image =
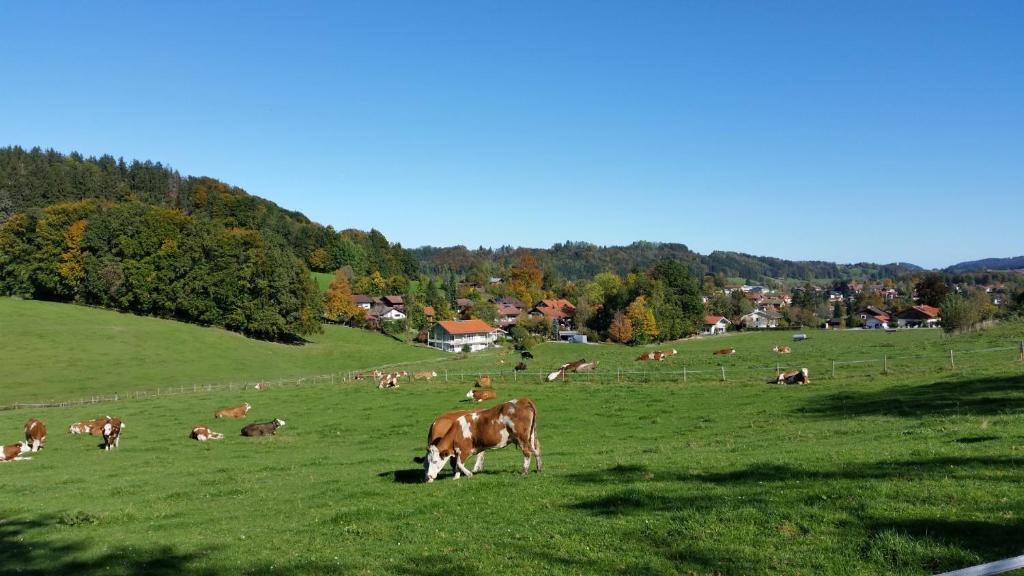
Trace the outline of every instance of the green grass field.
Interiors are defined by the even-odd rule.
[[[30,461],[0,464],[0,482],[10,496],[0,507],[0,576],[11,574],[699,574],[929,574],[1021,554],[1024,537],[1024,369],[1011,349],[1024,333],[1020,324],[950,339],[935,331],[812,333],[783,361],[812,368],[811,386],[778,386],[762,383],[774,373],[773,343],[787,343],[788,333],[734,335],[673,343],[680,355],[639,370],[634,347],[545,344],[536,349],[530,375],[513,380],[508,366],[519,358],[499,349],[463,359],[400,345],[380,336],[340,329],[304,347],[278,347],[215,330],[68,306],[0,299],[1,365],[14,361],[22,375],[34,359],[38,382],[39,398],[71,391],[86,358],[116,344],[139,358],[85,364],[93,390],[161,372],[221,381],[221,367],[249,363],[285,374],[315,372],[325,357],[354,355],[353,367],[400,361],[448,371],[448,381],[404,383],[399,390],[379,391],[369,381],[277,387],[264,391],[196,393],[83,407],[0,412],[0,442],[16,442],[27,417],[41,417],[51,429],[47,447]],[[421,484],[422,471],[410,458],[421,453],[430,419],[442,411],[467,406],[460,401],[476,372],[492,373],[501,399],[528,395],[537,402],[545,473],[523,478],[516,473],[522,461],[514,446],[489,455],[486,472],[470,479]],[[67,435],[67,424],[108,413],[127,422],[120,451],[104,453],[95,438]],[[240,421],[214,421],[213,410],[245,400],[254,405],[246,421],[287,420],[277,438],[239,438]],[[539,373],[578,357],[601,359],[598,374],[542,384]],[[226,440],[202,444],[186,439],[196,422],[227,434]],[[76,364],[46,349],[75,345]],[[737,347],[732,357],[711,356],[712,349]],[[841,365],[834,381],[829,372],[832,360],[861,363]],[[84,339],[82,323],[107,337]],[[617,382],[617,367],[641,372]],[[884,355],[894,359],[886,376],[879,358]],[[730,377],[725,383],[714,375],[724,364]],[[683,365],[692,370],[685,385],[678,374]],[[135,336],[116,339],[116,325]],[[955,369],[944,357],[955,349]]]

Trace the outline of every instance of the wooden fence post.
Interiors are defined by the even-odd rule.
[[[687,372],[685,364],[683,367],[683,380],[684,384],[687,383]]]
[[[951,348],[950,353],[950,364],[951,368],[955,368],[954,353],[954,352]]]
[[[883,372],[884,374],[888,374],[887,357],[887,355],[883,355]]]
[[[726,380],[726,374],[725,367],[723,364],[721,367],[722,379],[722,381],[725,382]]]
[[[831,375],[834,380],[835,377],[835,371],[836,363],[833,359],[832,364],[832,373]]]

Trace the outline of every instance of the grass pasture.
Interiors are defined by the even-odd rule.
[[[248,362],[292,374],[315,369],[327,357],[365,367],[399,360],[448,372],[448,381],[404,383],[399,390],[379,391],[368,381],[276,387],[263,391],[197,393],[89,406],[0,412],[0,443],[16,442],[27,417],[41,417],[51,429],[47,447],[30,461],[0,464],[0,484],[10,496],[0,506],[0,574],[296,574],[931,574],[1024,553],[1024,367],[1009,348],[1024,335],[1024,325],[1008,325],[983,333],[944,339],[937,331],[812,333],[784,362],[812,368],[810,386],[778,386],[762,383],[774,373],[773,343],[787,343],[788,333],[734,335],[674,343],[678,355],[618,382],[617,367],[637,370],[638,348],[549,344],[536,347],[529,377],[514,379],[509,371],[517,356],[500,349],[459,359],[352,330],[260,359],[275,347],[217,331],[144,318],[129,319],[173,325],[136,332],[132,352],[150,363],[88,364],[92,385],[125,382],[147,371],[185,378]],[[475,373],[492,373],[500,399],[528,395],[537,402],[545,473],[519,477],[520,455],[514,446],[489,454],[485,473],[455,482],[447,471],[435,484],[421,484],[422,470],[410,460],[422,451],[426,428],[435,414],[459,407]],[[38,361],[39,387],[65,390],[80,365],[45,361],[44,349],[89,323],[101,331],[126,316],[70,306],[10,313],[39,303],[0,300],[0,335],[20,334],[14,349]],[[121,450],[105,454],[94,437],[73,437],[64,432],[70,422],[108,413],[125,419]],[[246,421],[287,420],[277,437],[251,440],[237,436],[243,421],[213,420],[214,409],[245,401],[255,406]],[[539,373],[581,356],[602,360],[598,373],[542,384]],[[64,327],[31,334],[23,325],[40,314],[78,318]],[[196,422],[227,434],[226,440],[202,444],[186,439]],[[833,381],[830,361],[857,362],[883,355],[894,358],[887,376],[879,363],[845,364]],[[194,329],[234,342],[205,352]],[[74,354],[103,350],[102,344],[86,342]],[[193,356],[180,376],[171,360]],[[711,356],[712,349],[736,346],[733,356]],[[714,374],[723,365],[735,376],[722,383]],[[682,365],[693,371],[684,385],[677,374]],[[955,349],[955,368],[942,360]],[[187,327],[187,338],[167,333]],[[0,361],[18,358],[6,349]]]

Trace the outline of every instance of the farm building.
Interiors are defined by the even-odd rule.
[[[430,328],[427,345],[449,352],[461,352],[465,346],[469,346],[470,350],[474,352],[493,346],[498,336],[501,331],[478,319],[450,321],[440,321]]]
[[[559,330],[572,330],[574,327],[575,306],[565,299],[545,299],[537,303],[531,310],[529,315],[534,318],[545,317],[549,319],[557,320]]]
[[[913,306],[896,314],[895,319],[899,328],[912,327],[936,327],[941,323],[941,318],[939,317],[940,309],[922,304]]]
[[[731,324],[729,320],[723,316],[708,315],[704,317],[704,322],[701,333],[706,335],[725,334],[728,325]]]
[[[391,321],[396,320],[404,320],[407,315],[397,309],[383,304],[376,304],[371,307],[367,313],[367,319],[374,320],[387,320]]]
[[[359,294],[353,295],[353,299],[356,305],[361,308],[365,310],[370,310],[375,304],[379,304],[380,302],[378,299],[370,296]]]

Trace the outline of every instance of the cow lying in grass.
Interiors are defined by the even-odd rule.
[[[640,361],[662,361],[666,358],[677,354],[677,350],[673,349],[667,352],[663,351],[652,351],[643,353],[635,360]]]
[[[773,348],[773,352],[781,354],[786,354],[791,353],[791,348],[787,346],[778,345]]]
[[[444,436],[460,416],[471,414],[480,410],[459,410],[444,413],[435,418],[428,431],[427,450]],[[477,457],[472,471],[475,473],[483,469],[485,452],[481,450],[477,453]],[[418,456],[413,459],[417,464],[425,464],[426,458],[422,456]],[[457,467],[453,461],[452,466],[454,474],[460,473]]]
[[[496,391],[492,389],[481,390],[475,389],[471,389],[466,395],[467,398],[478,403],[490,399],[496,399]]]
[[[223,434],[214,432],[204,425],[195,425],[191,431],[190,438],[202,442],[209,440],[219,440],[224,438]]]
[[[215,413],[215,418],[244,418],[249,410],[251,409],[251,405],[247,402],[235,407],[224,408],[216,412]]]
[[[271,435],[276,434],[276,430],[286,424],[284,420],[276,419],[270,422],[250,424],[242,428],[241,435],[251,437]]]
[[[735,348],[725,348],[717,351],[713,352],[713,355],[729,355],[737,353]]]
[[[807,368],[802,368],[799,370],[789,371],[779,374],[773,382],[780,384],[809,384],[809,373]]]
[[[16,460],[30,460],[30,457],[22,457],[21,455],[31,451],[31,446],[26,442],[22,441],[15,444],[3,446],[0,452],[0,462],[8,462]]]
[[[413,380],[425,380],[429,381],[437,377],[436,371],[422,371],[413,373]]]
[[[473,473],[464,466],[472,454],[505,447],[510,441],[520,447],[524,457],[523,474],[528,474],[531,456],[536,456],[536,471],[541,472],[542,466],[540,445],[536,433],[536,407],[531,399],[522,398],[505,402],[492,408],[473,412],[459,416],[444,435],[431,441],[423,461],[426,481],[431,483],[451,458],[456,466],[454,478],[459,479],[460,473],[470,477]]]

